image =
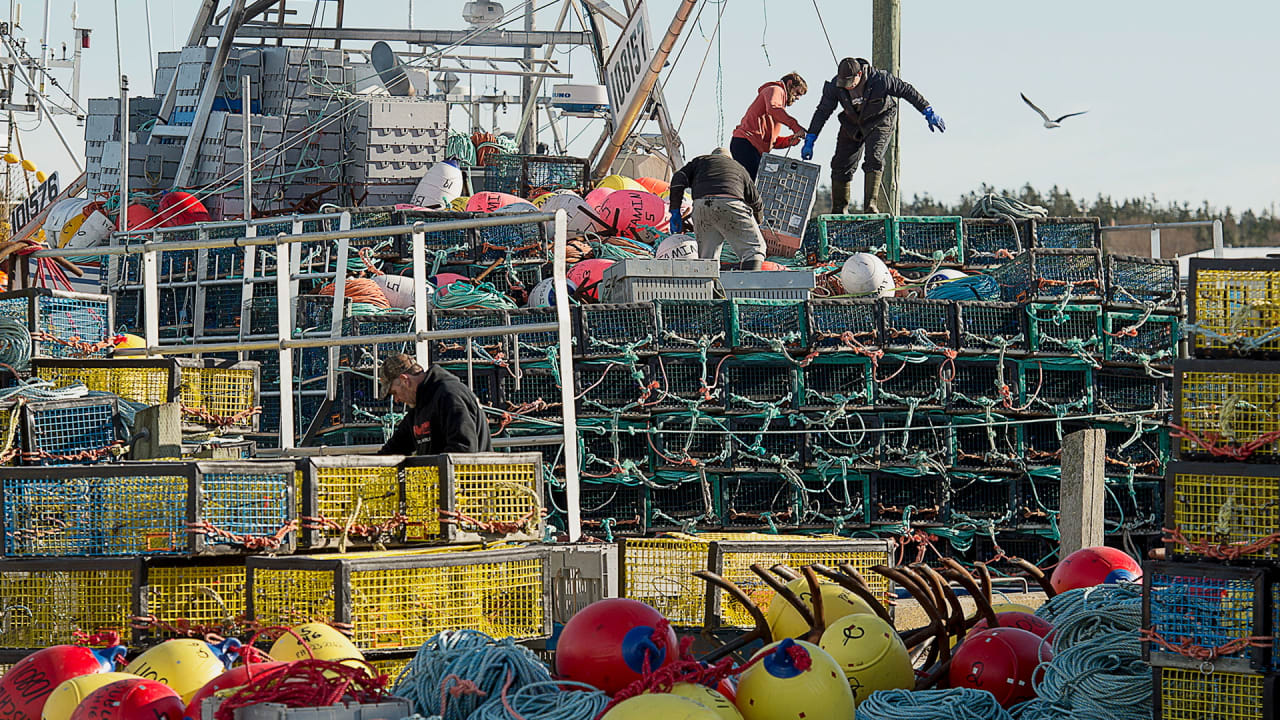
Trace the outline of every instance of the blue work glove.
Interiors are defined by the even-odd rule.
[[[682,233],[684,228],[683,223],[683,219],[680,210],[676,209],[672,209],[670,212],[670,222],[669,229],[672,234],[678,234]]]
[[[807,133],[805,138],[801,153],[802,159],[807,161],[813,159],[814,149],[814,145],[818,136],[813,133]]]
[[[942,118],[934,112],[931,106],[930,106],[925,109],[923,114],[930,128],[931,132],[936,128],[939,132],[945,132],[946,126]]]

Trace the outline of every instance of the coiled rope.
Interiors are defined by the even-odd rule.
[[[24,372],[29,369],[31,348],[32,342],[30,333],[25,323],[9,318],[0,317],[0,363],[8,365],[20,372]]]
[[[609,696],[589,685],[566,681],[531,683],[508,695],[504,691],[500,696],[501,702],[487,703],[470,716],[469,720],[589,720],[597,716],[611,700]]]
[[[1131,585],[1103,585],[1096,587],[1070,590],[1055,597],[1036,611],[1036,615],[1055,624],[1054,659],[1041,665],[1043,675],[1036,684],[1037,698],[1015,708],[1014,715],[1020,720],[1062,720],[1085,717],[1098,720],[1149,720],[1153,711],[1151,669],[1144,660],[1139,635],[1142,621],[1140,589]]]
[[[1011,716],[997,701],[990,691],[968,688],[914,691],[898,689],[874,691],[859,704],[855,713],[855,720],[1011,720]]]
[[[969,215],[973,218],[990,218],[1016,220],[1033,218],[1042,219],[1048,217],[1048,210],[1042,206],[1027,204],[1013,198],[988,193],[978,199]]]
[[[481,708],[493,703],[503,710],[503,696],[509,703],[513,695],[528,686],[546,687],[552,680],[547,666],[529,649],[519,645],[509,638],[498,640],[474,629],[439,633],[425,642],[397,680],[394,694],[409,701],[413,711],[427,717],[438,717],[442,720],[468,720]],[[553,715],[548,715],[546,720],[560,720]],[[500,714],[485,717],[505,717]]]
[[[473,308],[496,309],[515,309],[519,307],[512,299],[497,290],[495,286],[486,282],[475,285],[459,280],[449,284],[445,293],[436,292],[431,298],[432,305],[439,309],[458,309]]]

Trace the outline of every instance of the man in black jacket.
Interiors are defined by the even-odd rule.
[[[693,202],[693,221],[701,259],[719,260],[723,244],[727,239],[739,259],[739,269],[760,270],[764,262],[766,246],[758,225],[763,219],[763,204],[754,181],[746,169],[732,157],[726,148],[718,148],[710,154],[696,157],[674,174],[670,184],[670,228],[673,233],[683,233],[683,219],[681,213],[686,188],[691,191]]]
[[[858,162],[865,149],[863,211],[869,213],[879,212],[877,197],[883,170],[884,156],[894,128],[898,110],[898,98],[905,99],[923,114],[931,130],[945,131],[945,124],[921,94],[910,84],[885,71],[876,69],[864,58],[845,58],[839,63],[837,76],[824,84],[822,96],[810,123],[801,154],[804,160],[812,159],[814,142],[832,113],[840,106],[840,130],[831,164],[832,180],[832,214],[845,213],[850,194],[849,186]]]
[[[384,358],[379,371],[379,397],[394,396],[395,400],[409,407],[409,411],[379,453],[383,455],[430,455],[444,453],[472,453],[492,450],[489,426],[477,398],[458,377],[438,366],[425,370],[409,355],[401,353]]]

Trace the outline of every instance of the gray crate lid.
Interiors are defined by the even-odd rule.
[[[816,285],[816,278],[813,270],[764,270],[760,271],[721,271],[720,282],[726,292],[738,290],[790,289],[813,289]]]

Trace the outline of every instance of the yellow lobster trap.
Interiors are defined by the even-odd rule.
[[[892,589],[887,579],[870,571],[875,565],[892,565],[892,542],[887,540],[853,539],[830,536],[777,535],[745,533],[701,534],[696,536],[670,532],[655,538],[625,538],[620,543],[623,596],[644,602],[663,613],[675,626],[751,627],[754,623],[746,609],[722,591],[691,575],[696,570],[710,570],[740,587],[760,608],[766,609],[774,594],[772,589],[749,569],[753,563],[767,568],[780,563],[795,569],[817,563],[833,567],[847,562],[860,572],[877,595],[885,595]]]
[[[1280,523],[1280,466],[1238,463],[1176,462],[1170,464],[1166,474],[1165,516],[1170,532],[1165,540],[1173,557],[1192,559],[1237,559],[1274,560],[1280,557],[1280,545],[1272,541]]]
[[[125,641],[131,636],[131,620],[137,609],[136,599],[142,564],[140,560],[129,558],[58,558],[0,561],[0,650],[36,650],[59,644],[71,644],[86,635],[115,634]]]
[[[1248,673],[1215,672],[1205,673],[1199,669],[1162,667],[1153,669],[1154,720],[1269,720],[1276,717],[1277,708],[1276,695],[1277,676]]]
[[[180,397],[184,425],[205,429],[231,429],[246,432],[257,432],[260,406],[260,363],[253,361],[232,362],[228,360],[183,358],[177,360],[180,370]]]
[[[390,456],[339,456],[315,457],[300,461],[304,543],[313,549],[354,545],[436,542],[470,542],[485,537],[540,540],[544,522],[542,517],[543,467],[539,453],[477,453],[414,457]]]
[[[247,631],[246,572],[244,557],[190,560],[156,559],[145,561],[139,581],[137,614],[134,619],[135,641],[141,647],[176,637],[202,637],[209,632],[225,636],[243,636]]]
[[[548,551],[541,547],[453,552],[429,551],[373,552],[323,556],[251,557],[247,560],[250,619],[265,625],[290,625],[318,620],[351,630],[353,642],[363,650],[413,650],[439,631],[472,628],[496,637],[533,638],[549,636],[551,628],[549,605]]]
[[[1222,260],[1193,258],[1190,262],[1190,284],[1189,318],[1193,335],[1191,352],[1197,356],[1254,355],[1280,356],[1280,260],[1271,259]]]
[[[1275,461],[1280,459],[1280,362],[1232,360],[1188,360],[1175,362],[1175,423],[1183,429],[1177,448],[1181,459],[1200,458]]]
[[[51,381],[58,389],[77,383],[83,383],[89,390],[113,393],[125,399],[149,405],[166,403],[178,399],[181,382],[178,360],[173,359],[33,359],[31,365],[33,374],[42,379]]]

